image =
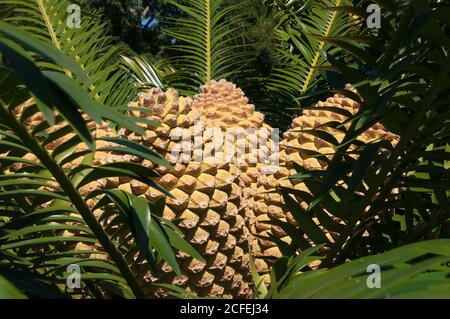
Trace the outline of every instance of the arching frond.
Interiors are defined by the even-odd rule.
[[[323,269],[311,272],[303,271],[307,264],[318,258],[311,255],[318,248],[305,250],[301,255],[282,261],[288,270],[286,275],[280,278],[273,272],[274,281],[267,298],[296,299],[321,299],[334,298],[338,299],[351,298],[359,299],[424,298],[446,298],[450,287],[450,282],[445,279],[449,273],[449,268],[444,265],[450,260],[450,252],[447,248],[450,243],[449,239],[437,239],[407,245],[379,254],[358,259],[331,269]]]
[[[37,39],[50,44],[57,49],[68,56],[86,72],[88,79],[81,80],[69,71],[63,70],[67,75],[76,79],[89,93],[96,100],[109,106],[124,105],[135,97],[136,91],[132,84],[131,77],[127,72],[119,67],[120,63],[120,55],[126,52],[125,47],[114,43],[114,38],[108,35],[108,27],[100,22],[99,18],[95,16],[95,12],[89,11],[85,8],[81,8],[80,24],[79,28],[72,24],[77,19],[76,12],[71,9],[72,2],[65,0],[34,0],[30,1],[12,0],[4,0],[1,5],[10,6],[14,8],[4,20],[29,32]],[[40,65],[47,69],[59,69],[58,65],[43,63]]]
[[[245,68],[246,53],[244,49],[245,45],[238,40],[242,38],[240,27],[233,26],[244,17],[245,12],[239,12],[241,4],[230,5],[224,6],[224,0],[190,0],[176,1],[171,2],[187,15],[187,17],[169,18],[167,22],[173,26],[164,30],[177,41],[168,48],[177,54],[172,60],[173,64],[177,71],[174,75],[167,78],[171,86],[192,92],[196,92],[197,87],[214,79],[218,80],[222,78],[233,78],[240,68]],[[232,14],[232,19],[227,18]]]
[[[308,2],[302,6],[299,10],[291,9],[292,13],[286,13],[285,22],[277,31],[277,35],[282,43],[278,50],[282,62],[274,71],[270,82],[268,86],[273,90],[295,97],[306,93],[317,85],[318,81],[322,78],[320,72],[320,68],[326,64],[326,59],[322,52],[333,52],[332,46],[322,39],[327,38],[346,35],[352,30],[348,14],[340,11],[336,8],[348,4],[348,1],[342,0],[322,0],[320,1]]]
[[[431,238],[448,238],[448,221],[450,216],[449,197],[448,145],[449,135],[448,105],[450,101],[450,85],[447,80],[450,74],[450,60],[447,53],[450,47],[447,21],[438,13],[442,4],[418,0],[413,2],[405,0],[398,0],[393,8],[386,3],[381,6],[385,23],[375,42],[368,42],[369,49],[362,50],[363,43],[354,44],[354,38],[342,39],[324,37],[324,41],[339,48],[343,57],[329,56],[329,61],[345,80],[354,84],[358,91],[358,96],[347,90],[339,92],[354,100],[359,100],[360,106],[357,113],[349,118],[348,127],[341,142],[331,143],[336,152],[325,169],[310,171],[302,167],[296,167],[297,173],[291,179],[304,182],[311,194],[295,190],[283,189],[287,206],[297,215],[298,233],[289,228],[293,239],[305,236],[316,245],[324,244],[327,252],[321,267],[328,267],[343,263],[348,259],[381,252],[394,247]],[[398,136],[399,141],[392,145],[379,140],[368,143],[357,140],[380,123]],[[290,248],[305,250],[311,243],[297,242]],[[358,63],[348,65],[345,58],[356,59]],[[313,222],[315,217],[323,228],[318,228]],[[337,129],[342,130],[345,126],[339,125]],[[300,201],[307,203],[301,208]],[[327,239],[324,234],[334,235]],[[320,125],[313,130],[321,130]],[[330,212],[331,217],[323,213]],[[437,34],[440,41],[435,41]]]
[[[130,72],[135,82],[140,89],[143,89],[151,87],[165,88],[162,78],[170,74],[173,74],[174,70],[168,69],[163,70],[153,63],[145,56],[128,57],[122,54],[121,58],[123,63],[123,67]]]
[[[117,296],[124,298],[144,296],[136,271],[146,269],[142,264],[146,262],[153,268],[162,260],[166,261],[175,273],[179,273],[173,247],[192,249],[174,226],[160,218],[165,203],[154,204],[124,191],[92,186],[103,178],[128,178],[135,179],[168,194],[165,190],[153,181],[156,172],[139,164],[119,160],[113,163],[106,164],[94,159],[114,153],[133,155],[169,167],[168,163],[154,151],[118,137],[107,139],[93,134],[92,130],[113,124],[141,135],[144,131],[138,124],[143,120],[129,112],[125,115],[113,109],[107,109],[90,96],[72,77],[87,78],[86,72],[57,48],[27,32],[0,21],[0,51],[3,55],[2,78],[15,80],[1,83],[0,114],[0,273],[29,296],[54,298],[61,297],[94,297],[99,298]],[[11,103],[23,100],[15,98],[19,90],[13,86],[26,87],[30,92],[25,95],[35,97],[19,105]],[[83,286],[71,287],[67,283],[73,269],[79,269]],[[57,70],[65,69],[65,73],[44,70],[41,65],[55,65]]]

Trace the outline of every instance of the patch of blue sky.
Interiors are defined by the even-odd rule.
[[[155,18],[150,16],[146,18],[141,21],[141,27],[144,28],[150,28],[155,25],[158,24],[158,20]]]

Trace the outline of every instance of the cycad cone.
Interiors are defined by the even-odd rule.
[[[296,226],[294,218],[285,207],[281,195],[273,191],[282,186],[310,192],[304,184],[293,182],[285,178],[296,172],[291,165],[295,163],[309,169],[323,169],[326,165],[315,158],[304,154],[303,150],[315,151],[331,158],[334,152],[333,145],[304,131],[319,127],[331,134],[340,142],[344,136],[344,132],[323,125],[331,121],[343,122],[348,117],[319,108],[325,106],[344,109],[353,115],[359,107],[358,103],[339,95],[317,103],[317,110],[304,111],[302,115],[294,119],[291,129],[285,133],[279,149],[279,165],[273,173],[267,173],[268,165],[252,161],[254,149],[246,153],[244,161],[226,163],[206,158],[201,162],[195,162],[192,155],[173,158],[173,149],[180,146],[180,134],[195,135],[194,123],[199,120],[205,128],[219,128],[223,130],[231,128],[256,129],[256,134],[246,136],[244,143],[250,144],[259,134],[260,130],[266,133],[272,129],[264,123],[264,115],[255,111],[242,91],[231,83],[221,80],[201,87],[200,94],[194,97],[180,97],[175,90],[169,89],[165,92],[155,88],[141,95],[138,101],[130,105],[147,108],[150,112],[134,114],[156,120],[162,124],[156,129],[148,127],[143,137],[121,129],[119,135],[159,151],[173,166],[172,170],[135,157],[98,152],[93,163],[97,165],[120,161],[136,161],[159,172],[158,182],[173,194],[174,199],[167,199],[164,217],[170,220],[181,219],[179,226],[184,231],[185,237],[205,258],[205,264],[181,252],[177,254],[183,275],[176,278],[168,265],[162,265],[163,274],[156,275],[140,267],[135,270],[143,280],[142,284],[149,297],[157,296],[162,292],[145,283],[152,282],[172,283],[201,296],[220,296],[232,298],[249,298],[252,294],[253,282],[249,265],[249,251],[254,255],[257,270],[264,275],[273,261],[282,254],[269,237],[270,233],[289,243],[289,237],[279,228],[266,223],[272,218],[285,220]],[[84,191],[102,188],[118,188],[145,198],[153,202],[163,197],[163,193],[137,181],[120,178],[108,178],[86,185]],[[397,138],[378,124],[359,137],[365,143],[385,138],[395,144]],[[105,123],[97,126],[96,133],[97,138],[116,135]],[[258,149],[269,153],[277,150],[277,145],[269,141]],[[210,147],[210,141],[206,140],[202,146],[203,152]],[[59,140],[46,148],[53,149],[63,141]],[[307,204],[303,201],[298,204],[305,209]],[[332,242],[335,238],[324,230]],[[101,147],[109,143],[99,141]],[[80,164],[74,162],[67,165],[74,166]],[[38,123],[42,116],[34,118]]]
[[[311,154],[324,155],[331,161],[335,151],[334,145],[318,137],[313,131],[323,131],[329,133],[341,144],[350,123],[346,124],[343,128],[336,129],[334,125],[327,125],[333,122],[343,123],[348,117],[329,109],[320,109],[324,107],[338,109],[342,109],[353,115],[357,113],[360,106],[357,102],[338,94],[324,101],[319,101],[315,106],[317,110],[305,110],[302,115],[294,119],[291,128],[283,134],[283,139],[280,146],[280,168],[276,174],[263,175],[259,178],[256,195],[254,211],[257,223],[251,227],[251,232],[260,236],[255,244],[256,262],[257,269],[261,273],[267,273],[270,264],[281,256],[280,250],[270,238],[271,234],[289,244],[291,239],[280,227],[271,225],[267,222],[275,219],[287,221],[294,226],[298,226],[293,216],[285,206],[283,197],[276,191],[282,187],[301,191],[311,194],[311,192],[304,183],[286,178],[299,172],[294,169],[294,163],[308,170],[325,170],[328,163]],[[386,140],[395,146],[399,138],[385,129],[382,124],[377,123],[358,137],[358,141],[366,144],[379,140]],[[328,231],[320,225],[318,219],[312,216],[313,221],[320,227],[330,243],[334,243],[339,234]],[[291,196],[306,214],[309,205],[303,200]],[[343,224],[345,223],[335,216],[331,212],[323,211],[334,223]],[[345,88],[357,93],[350,85]],[[305,235],[304,239],[312,244],[310,239]],[[353,145],[349,150],[354,150]]]
[[[219,128],[222,132],[229,128],[254,129],[263,128],[263,114],[254,111],[254,106],[249,104],[243,92],[230,83],[223,81],[201,87],[200,94],[193,99],[180,97],[175,90],[170,89],[163,93],[157,88],[141,95],[138,103],[131,105],[150,108],[150,118],[162,123],[156,130],[147,130],[146,136],[142,137],[123,131],[121,135],[158,151],[174,166],[172,170],[158,165],[155,169],[162,175],[157,182],[169,191],[175,199],[168,198],[163,216],[168,219],[181,219],[179,226],[185,233],[185,238],[207,259],[205,264],[182,253],[177,254],[183,273],[182,277],[175,277],[170,268],[165,265],[161,268],[165,274],[157,276],[150,273],[143,277],[150,281],[170,282],[192,291],[201,296],[220,296],[240,298],[247,298],[251,296],[252,290],[249,285],[252,281],[249,263],[250,235],[248,225],[252,223],[249,206],[252,195],[248,191],[256,188],[258,177],[256,163],[251,168],[247,160],[248,155],[240,163],[222,161],[226,156],[209,151],[213,148],[213,140],[204,139],[200,150],[212,156],[202,158],[202,162],[194,161],[194,138],[196,134],[194,124],[199,121],[205,129]],[[137,181],[128,181],[114,185],[112,180],[102,183],[108,187],[115,186],[139,196],[144,196],[151,201],[159,200],[164,194]],[[177,157],[172,154],[174,150],[181,151],[181,147],[193,150],[188,156],[184,153]],[[109,135],[111,131],[105,128],[103,131],[97,130],[97,136]],[[188,139],[180,143],[180,137],[188,135]],[[108,161],[108,156],[100,156],[104,161]],[[147,166],[152,167],[151,162],[144,162]],[[244,143],[252,137],[246,136]]]
[[[252,279],[250,274],[248,252],[252,251],[258,271],[263,274],[267,272],[272,261],[282,255],[269,236],[270,232],[288,243],[290,238],[279,228],[266,223],[272,218],[286,220],[296,226],[295,220],[285,207],[281,195],[273,191],[282,186],[310,192],[304,184],[292,182],[286,177],[297,172],[293,168],[293,162],[308,169],[324,169],[326,165],[315,158],[304,154],[301,149],[313,151],[331,158],[334,152],[333,145],[304,131],[318,128],[332,134],[340,143],[346,133],[323,124],[333,121],[343,122],[348,117],[330,111],[320,110],[305,111],[301,116],[294,119],[291,129],[285,133],[279,152],[280,165],[276,167],[275,173],[267,173],[268,165],[249,161],[254,152],[276,150],[276,145],[269,141],[257,150],[246,149],[245,161],[237,163],[227,163],[204,158],[202,163],[192,161],[187,164],[178,163],[170,153],[177,144],[171,141],[171,134],[182,128],[188,129],[188,134],[195,135],[193,125],[195,120],[201,120],[205,128],[219,128],[223,130],[232,128],[253,129],[270,132],[271,128],[264,123],[264,116],[255,110],[241,90],[231,83],[223,81],[213,82],[200,88],[200,93],[194,99],[179,97],[173,89],[163,93],[156,88],[142,95],[138,105],[150,108],[153,113],[152,119],[161,121],[163,125],[154,132],[149,130],[145,145],[152,146],[176,166],[172,171],[159,167],[155,168],[162,174],[159,182],[175,196],[176,200],[168,199],[164,216],[169,219],[182,218],[181,226],[185,231],[186,237],[207,259],[206,265],[183,254],[178,255],[185,275],[175,279],[166,266],[167,276],[161,279],[150,276],[152,280],[169,280],[202,296],[209,295],[232,297],[249,297],[251,293]],[[317,109],[324,106],[345,109],[350,114],[356,114],[359,104],[338,94],[322,102],[317,103]],[[385,130],[381,124],[377,124],[359,137],[360,141],[367,143],[380,139],[386,139],[395,144],[396,137]],[[151,201],[164,195],[142,184],[132,182],[119,186],[138,195],[144,195]],[[211,142],[206,140],[201,150],[209,149]],[[248,135],[244,143],[259,137]],[[333,235],[324,230],[329,240],[333,242]],[[301,207],[305,208],[306,202],[300,202]]]

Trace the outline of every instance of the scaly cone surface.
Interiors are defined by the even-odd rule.
[[[97,138],[114,136],[118,135],[156,150],[172,164],[172,169],[155,165],[150,161],[131,156],[98,151],[94,160],[94,166],[114,162],[139,162],[145,166],[156,170],[161,176],[155,180],[173,194],[174,199],[168,198],[163,217],[170,220],[181,220],[179,226],[183,231],[187,240],[204,256],[206,264],[194,259],[181,252],[177,254],[183,276],[176,277],[168,265],[161,264],[162,274],[154,274],[135,261],[136,253],[128,256],[149,297],[159,297],[163,292],[147,282],[173,283],[200,296],[221,296],[231,298],[249,298],[252,294],[252,278],[249,266],[249,252],[254,253],[256,266],[260,273],[267,273],[272,260],[282,254],[268,236],[272,234],[288,243],[289,239],[281,229],[266,223],[272,217],[296,225],[295,219],[285,206],[281,195],[276,192],[281,186],[310,192],[306,185],[285,178],[297,172],[292,168],[294,163],[309,169],[322,169],[326,167],[326,163],[310,155],[313,151],[331,158],[334,153],[333,145],[307,130],[318,129],[332,134],[338,142],[342,142],[345,133],[324,124],[334,121],[343,122],[347,116],[319,108],[328,106],[345,110],[350,114],[356,114],[359,104],[338,94],[317,104],[317,110],[304,111],[302,115],[294,119],[292,128],[285,133],[279,151],[277,143],[268,138],[272,133],[272,128],[265,124],[263,115],[255,111],[242,91],[233,84],[222,80],[201,87],[200,94],[192,98],[179,96],[175,90],[169,89],[165,92],[155,88],[141,95],[138,101],[130,105],[146,108],[149,112],[133,111],[134,115],[160,122],[160,127],[144,126],[146,135],[140,136],[123,129],[116,132],[105,123],[96,126],[90,123]],[[166,195],[138,181],[121,178],[104,178],[86,185],[81,191],[118,188],[154,202]],[[244,152],[238,158],[233,157],[235,149],[215,148],[214,133],[197,132],[196,125],[225,133],[230,129],[237,129],[237,140],[231,143],[235,145],[244,145]],[[395,144],[398,137],[386,131],[382,125],[377,124],[361,136],[360,140],[367,143],[377,139],[385,139]],[[46,148],[52,152],[63,142],[74,136],[58,136]],[[42,114],[38,113],[27,121],[32,128],[38,126],[43,120]],[[46,133],[55,132],[68,124],[61,121],[58,125],[45,129]],[[74,167],[80,164],[80,159],[65,163],[66,167]],[[108,146],[110,142],[98,141],[97,148]],[[204,138],[198,146],[195,138],[202,134]],[[80,143],[75,152],[81,151],[87,147]],[[274,158],[279,157],[280,165],[272,165]],[[329,239],[333,240],[334,235],[323,229]],[[21,114],[28,105],[24,105],[16,111]],[[20,166],[12,165],[9,170],[16,171]],[[26,158],[36,160],[32,154],[26,154]],[[87,203],[93,208],[95,201],[91,200]],[[96,216],[101,216],[103,211],[95,211]],[[299,205],[304,208],[306,203],[302,200]],[[79,243],[79,249],[89,249]],[[197,159],[198,152],[203,155],[201,159]]]
[[[325,170],[328,163],[310,155],[314,153],[326,156],[330,161],[335,152],[334,145],[319,137],[321,134],[315,134],[311,131],[322,131],[331,134],[341,144],[350,123],[346,124],[344,129],[337,129],[330,125],[326,125],[335,122],[342,123],[349,118],[341,113],[320,108],[326,107],[345,110],[349,116],[356,114],[360,107],[359,103],[337,93],[325,101],[319,101],[316,105],[317,110],[304,110],[302,115],[294,119],[290,130],[283,134],[284,138],[280,144],[280,169],[274,174],[262,174],[259,180],[255,206],[256,224],[251,228],[252,232],[261,234],[254,246],[258,247],[256,253],[256,265],[259,273],[267,273],[270,266],[276,258],[281,257],[281,252],[273,241],[269,240],[271,234],[289,244],[291,239],[280,227],[267,224],[272,219],[286,221],[292,225],[297,226],[296,220],[284,204],[284,200],[280,192],[274,192],[282,187],[297,190],[311,194],[310,190],[304,183],[289,179],[287,177],[298,173],[294,168],[294,163],[308,170]],[[395,146],[399,138],[385,129],[382,124],[378,123],[359,136],[358,140],[366,144],[379,140],[386,140]],[[313,217],[314,222],[320,227],[330,242],[334,242],[338,234],[328,231],[321,226],[317,218]],[[304,199],[297,204],[306,212],[308,205]],[[324,211],[336,223],[344,223],[329,212]],[[357,93],[350,85],[345,88]],[[309,240],[305,234],[305,240]],[[350,150],[354,149],[354,145]]]
[[[258,230],[254,225],[259,225],[254,211],[259,207],[255,200],[259,190],[260,178],[268,171],[273,171],[273,163],[278,163],[279,151],[277,143],[272,139],[273,129],[268,125],[264,123],[264,114],[255,111],[254,105],[248,103],[249,101],[244,92],[233,84],[224,80],[218,82],[212,81],[209,85],[201,86],[199,95],[194,98],[193,109],[201,112],[201,117],[206,124],[206,128],[214,128],[219,127],[223,130],[234,128],[241,129],[244,135],[235,141],[235,145],[244,145],[245,150],[241,156],[235,158],[230,164],[230,168],[238,173],[237,181],[242,193],[239,209],[245,217],[245,221],[249,228],[251,236],[250,241],[252,253],[260,255],[261,243],[267,247],[266,241],[257,238]],[[256,259],[255,263],[261,270],[268,267],[262,259]],[[283,209],[277,206],[277,213],[283,215]],[[278,165],[274,168],[278,170]]]
[[[148,108],[151,114],[149,118],[162,123],[156,130],[146,130],[146,136],[141,137],[125,130],[118,132],[121,136],[155,149],[173,165],[173,170],[159,165],[154,167],[162,176],[156,181],[168,190],[175,198],[167,198],[166,206],[163,217],[170,220],[181,219],[179,226],[184,232],[186,238],[205,259],[205,264],[181,252],[177,256],[183,275],[176,278],[167,264],[162,266],[162,275],[148,272],[141,275],[150,282],[168,282],[187,289],[200,296],[220,296],[238,298],[247,298],[251,296],[251,273],[249,269],[249,231],[246,225],[245,210],[241,209],[242,188],[237,178],[240,174],[238,167],[213,158],[205,158],[201,161],[194,161],[194,136],[199,135],[195,131],[194,123],[207,127],[225,128],[224,123],[219,121],[205,111],[217,108],[223,108],[227,105],[235,105],[236,109],[244,109],[248,113],[240,114],[240,120],[247,118],[249,122],[255,121],[254,111],[247,106],[247,102],[243,95],[227,91],[221,84],[213,83],[209,86],[202,88],[202,93],[194,99],[179,97],[177,91],[169,89],[165,94],[157,88],[141,95],[137,106]],[[157,190],[137,181],[117,181],[106,181],[111,186],[142,196],[153,202],[165,196]],[[201,145],[201,152],[210,146],[207,141]],[[102,161],[108,161],[108,156],[100,156]],[[161,293],[150,289],[149,295]],[[144,163],[147,167],[153,167],[151,162]],[[232,122],[228,121],[227,126],[233,126]],[[222,114],[227,114],[224,108]]]

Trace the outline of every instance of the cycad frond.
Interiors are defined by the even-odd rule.
[[[121,190],[99,189],[96,181],[107,178],[132,178],[166,193],[164,189],[151,179],[158,175],[151,169],[121,160],[106,164],[99,160],[112,152],[137,156],[161,165],[170,166],[158,154],[122,138],[114,137],[107,138],[93,134],[92,130],[102,128],[105,132],[111,123],[142,135],[144,130],[137,125],[144,120],[128,112],[124,115],[113,109],[107,109],[93,99],[68,74],[76,74],[81,79],[86,77],[84,71],[54,47],[7,23],[0,22],[0,51],[3,55],[2,79],[13,78],[12,84],[30,90],[24,97],[35,96],[20,105],[10,103],[24,100],[15,98],[18,91],[9,82],[1,81],[0,116],[0,274],[31,296],[53,298],[81,294],[66,285],[70,272],[68,266],[79,267],[82,282],[81,297],[94,296],[98,298],[109,296],[144,297],[136,272],[145,270],[144,259],[154,268],[161,259],[166,261],[175,272],[179,274],[173,247],[191,247],[180,237],[177,229],[160,218],[165,203],[154,204]],[[65,73],[40,70],[35,60],[41,65],[58,65],[58,70],[66,69]]]
[[[305,266],[317,258],[311,255],[317,247],[305,251],[298,256],[281,261],[287,265],[288,272],[286,276],[272,283],[269,298],[294,299],[312,299],[343,298],[354,299],[431,298],[447,298],[450,287],[450,283],[447,279],[450,269],[445,265],[450,261],[449,239],[439,239],[420,242],[403,246],[384,253],[358,259],[331,269],[312,271],[304,271]],[[273,279],[278,278],[273,270]]]
[[[450,73],[450,60],[447,54],[450,44],[447,21],[437,14],[440,4],[420,1],[422,6],[415,7],[416,2],[398,0],[394,8],[383,2],[382,11],[386,24],[375,41],[368,41],[370,55],[362,49],[365,44],[355,43],[351,36],[347,39],[325,38],[326,42],[339,47],[344,57],[327,56],[335,69],[347,81],[355,85],[358,95],[348,90],[338,91],[349,98],[359,101],[358,111],[348,119],[348,130],[342,125],[335,126],[345,134],[341,142],[330,143],[336,151],[324,170],[309,171],[301,167],[296,168],[299,174],[290,178],[304,183],[312,195],[302,192],[285,190],[286,205],[298,215],[299,235],[311,238],[315,245],[325,244],[328,253],[320,267],[327,267],[345,262],[345,260],[376,253],[407,243],[433,238],[448,238],[448,221],[450,216],[449,199],[448,147],[449,131],[448,110],[450,86],[447,80]],[[398,135],[398,142],[388,143],[379,139],[368,142],[359,139],[366,134],[372,139],[375,135],[368,132],[381,123],[390,131]],[[357,63],[348,66],[345,59],[356,59]],[[294,243],[295,249],[304,249],[304,243]],[[319,229],[312,221],[316,217],[323,228]],[[320,125],[313,130],[322,130],[326,126]],[[304,201],[308,204],[301,208],[300,201]],[[417,28],[415,33],[410,33],[410,28]],[[439,43],[434,40],[439,33]],[[330,212],[332,219],[323,212]],[[329,239],[324,234],[332,234]]]
[[[125,47],[114,44],[114,38],[108,35],[108,28],[91,12],[81,12],[80,28],[67,26],[70,16],[68,9],[72,3],[67,0],[36,0],[30,1],[6,0],[1,3],[14,7],[12,14],[3,19],[33,34],[35,38],[50,44],[66,55],[71,57],[88,75],[88,81],[76,79],[90,94],[98,102],[113,106],[125,104],[131,100],[136,93],[129,74],[119,67],[120,63],[119,55],[126,52]],[[50,69],[59,69],[55,64],[42,64],[42,67]],[[70,71],[64,70],[67,75],[76,78]]]
[[[169,67],[158,65],[162,63],[153,63],[144,55],[140,56],[130,57],[123,55],[121,57],[123,61],[123,67],[132,74],[132,76],[135,82],[140,89],[143,89],[151,87],[165,88],[163,81],[164,77],[174,73],[175,71]]]
[[[174,26],[165,30],[169,35],[174,37],[177,42],[168,48],[176,51],[177,55],[173,59],[173,64],[177,71],[174,75],[167,78],[170,84],[178,88],[194,92],[199,85],[205,84],[214,79],[232,77],[238,69],[245,67],[245,51],[237,39],[241,38],[239,27],[232,27],[243,17],[243,13],[239,11],[241,4],[223,6],[224,0],[186,0],[184,1],[170,1],[189,17],[168,18],[168,23]],[[228,19],[231,14],[232,19]]]
[[[342,6],[348,2],[344,0],[322,0],[316,1],[309,7],[305,7],[299,14],[289,14],[283,27],[277,30],[277,35],[283,44],[278,51],[281,61],[281,65],[274,70],[269,86],[272,89],[295,97],[299,95],[304,94],[314,87],[320,79],[319,69],[326,61],[322,53],[330,50],[332,46],[320,38],[346,34],[352,29],[348,19],[348,14],[337,11],[335,7]]]

